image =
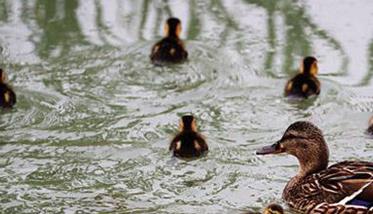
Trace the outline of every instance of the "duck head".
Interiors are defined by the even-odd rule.
[[[311,56],[306,56],[308,57],[303,58],[300,68],[300,73],[306,74],[307,75],[316,76],[318,74],[318,70],[317,59],[315,57]]]
[[[196,131],[196,122],[195,118],[191,115],[183,115],[181,119],[179,125],[179,130],[182,131]]]
[[[166,37],[174,37],[179,38],[181,31],[181,21],[177,18],[172,17],[167,20],[164,27],[164,32]]]
[[[5,72],[4,73],[3,69],[0,68],[0,83],[5,83],[7,80],[7,76]]]
[[[327,168],[328,164],[329,151],[328,150],[327,144],[326,144],[321,130],[310,122],[303,121],[299,121],[290,125],[285,132],[281,139],[272,145],[263,147],[256,152],[257,155],[261,155],[274,154],[284,153],[289,154],[295,156],[298,160],[300,164],[300,170],[298,173],[298,175],[303,177],[309,175]]]
[[[277,204],[271,204],[269,205],[264,209],[263,214],[283,214],[284,212],[283,208],[281,208],[283,207]]]

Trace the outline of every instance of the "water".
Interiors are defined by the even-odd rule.
[[[297,170],[297,160],[288,156],[255,156],[255,149],[278,140],[289,124],[297,120],[310,120],[322,128],[331,151],[331,162],[352,159],[372,160],[373,142],[363,134],[373,110],[373,28],[373,2],[369,0],[291,1],[250,0],[220,1],[79,1],[73,0],[43,1],[0,0],[0,64],[8,73],[11,82],[19,98],[15,109],[1,111],[0,140],[0,213],[241,213],[251,210],[259,210],[270,202],[282,203],[281,194],[286,183]],[[183,35],[191,57],[188,63],[170,67],[155,67],[150,64],[148,57],[152,44],[161,37],[163,21],[171,15],[179,16],[183,23]],[[210,149],[208,156],[194,161],[184,161],[173,158],[167,150],[172,135],[176,132],[179,116],[192,112],[198,119],[199,130],[207,137]],[[319,60],[322,89],[320,97],[300,102],[290,102],[282,96],[284,84],[297,68],[303,55],[315,55]]]

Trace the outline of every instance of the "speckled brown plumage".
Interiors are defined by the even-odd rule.
[[[308,122],[302,121],[293,124],[286,130],[283,136],[278,142],[271,146],[264,147],[256,153],[262,155],[267,154],[286,153],[297,157],[300,165],[300,169],[297,175],[290,180],[284,189],[283,194],[283,198],[290,207],[302,212],[309,213],[333,213],[337,214],[344,213],[372,213],[373,207],[373,163],[361,161],[346,161],[335,164],[327,168],[328,162],[328,149],[320,129]],[[372,204],[365,206],[353,203],[357,200],[362,201],[367,204]]]

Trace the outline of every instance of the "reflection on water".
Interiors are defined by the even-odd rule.
[[[326,15],[323,5],[330,2],[253,0],[217,1],[88,1],[84,0],[36,1],[0,0],[0,42],[1,66],[6,69],[19,98],[15,110],[1,112],[0,139],[0,210],[5,213],[59,212],[72,213],[112,212],[163,213],[238,213],[252,209],[258,210],[266,204],[280,200],[283,187],[298,167],[292,157],[268,157],[262,159],[254,155],[255,149],[279,138],[286,127],[295,120],[311,120],[323,129],[330,147],[332,162],[352,158],[368,159],[373,145],[364,135],[367,121],[373,109],[372,88],[373,60],[373,40],[349,29],[361,27],[373,36],[366,23],[356,21],[346,24],[338,16]],[[181,161],[170,157],[167,150],[169,141],[177,126],[178,118],[184,113],[194,113],[198,119],[201,132],[207,137],[211,151],[207,157],[194,161]],[[160,38],[164,21],[170,16],[178,16],[183,22],[183,34],[190,56],[189,63],[168,67],[155,67],[148,62],[151,45]],[[320,61],[322,90],[319,98],[300,102],[289,102],[281,96],[286,79],[293,75],[303,55],[315,55]],[[373,20],[372,14],[360,10],[373,5],[370,1],[361,2],[339,1],[335,9],[347,7],[354,12],[355,20]],[[340,39],[341,34],[356,39],[360,44],[352,47],[349,40]],[[366,57],[355,57],[356,52]],[[332,28],[328,23],[328,19],[333,21]]]
[[[34,8],[28,8],[34,12],[33,17],[37,25],[38,35],[34,42],[37,53],[42,59],[46,59],[51,56],[58,57],[63,56],[72,52],[74,47],[80,45],[84,44],[84,37],[82,34],[77,18],[77,13],[78,1],[74,0],[64,1],[45,1],[41,0],[36,2]]]

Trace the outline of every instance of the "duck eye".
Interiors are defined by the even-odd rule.
[[[281,145],[280,147],[280,143],[276,143],[276,150],[280,149]]]
[[[282,142],[279,141],[277,142],[272,146],[275,147],[276,150],[280,149],[281,147],[280,143]]]

